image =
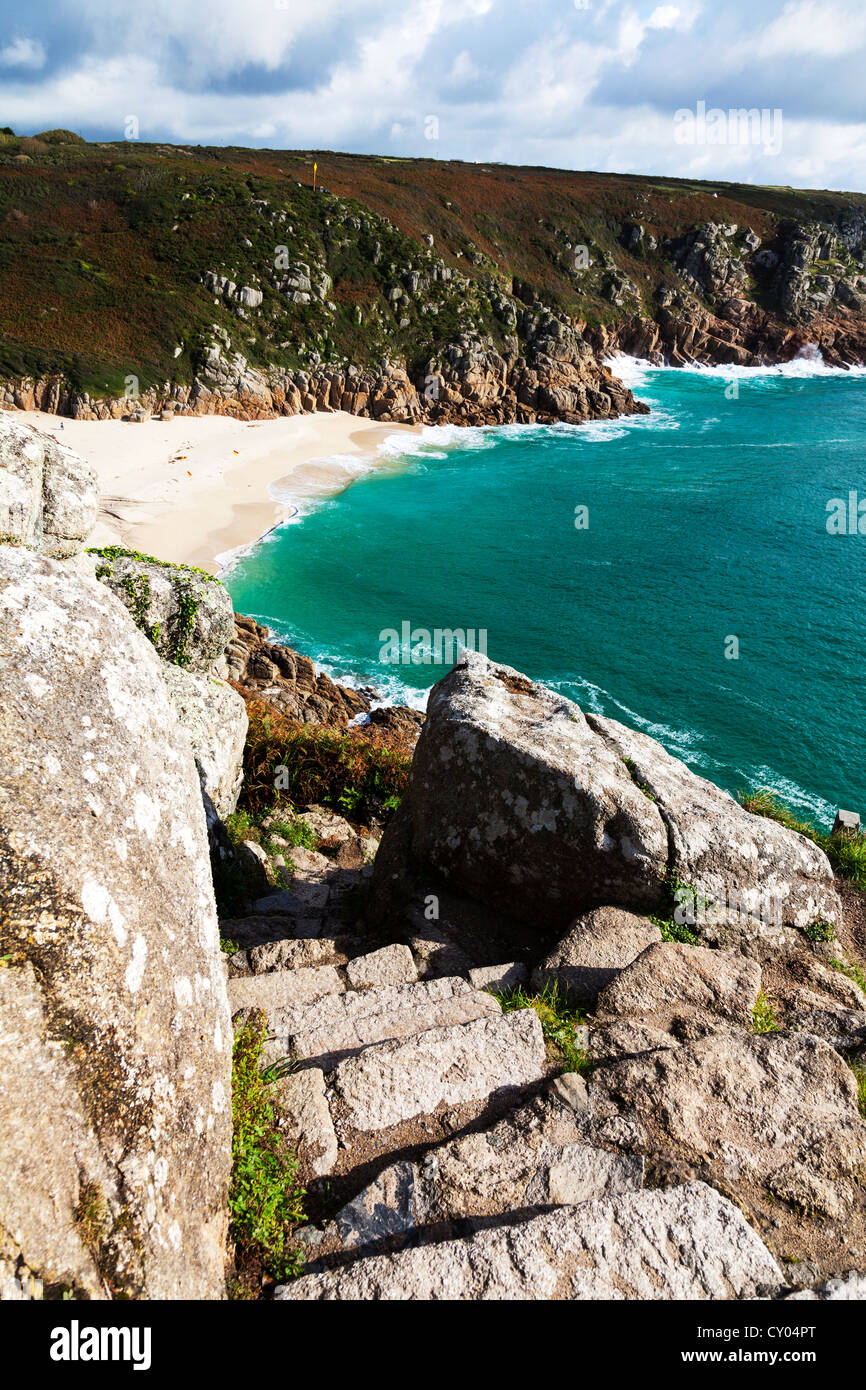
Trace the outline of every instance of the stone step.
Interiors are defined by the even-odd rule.
[[[585,1140],[591,1124],[585,1111],[575,1111],[568,1099],[568,1087],[555,1084],[485,1131],[468,1134],[429,1150],[422,1161],[393,1163],[338,1213],[328,1232],[333,1248],[349,1249],[413,1239],[427,1228],[449,1226],[456,1222],[557,1205],[574,1205],[642,1188],[644,1158],[609,1152]]]
[[[307,1005],[302,1001],[266,1008],[271,1036],[265,1046],[265,1059],[269,1061],[290,1055],[328,1070],[358,1051],[388,1039],[401,1039],[428,1030],[501,1014],[497,1003],[490,994],[474,990],[461,978],[446,979],[345,992],[331,991]]]
[[[346,987],[344,976],[336,966],[325,965],[273,972],[265,974],[235,977],[228,980],[227,986],[230,1011],[233,1017],[240,1009],[260,1009],[271,1019],[277,1014],[289,1009],[296,1010],[325,997],[344,994]]]
[[[439,980],[412,987],[418,990],[460,982],[468,993],[455,992],[449,1002],[450,1008],[479,1009],[472,1022],[453,1020],[449,1026],[410,1027],[413,1035],[367,1047],[339,1063],[332,1078],[341,1124],[357,1131],[382,1130],[419,1115],[431,1114],[441,1105],[454,1106],[491,1097],[505,1089],[518,1088],[541,1079],[545,1075],[546,1051],[540,1020],[531,1008],[504,1015],[490,994],[471,992],[465,982]]]
[[[750,1299],[776,1295],[787,1284],[779,1265],[737,1208],[705,1183],[691,1182],[672,1189],[631,1192],[577,1206],[565,1206],[528,1220],[477,1231],[468,1238],[418,1246],[394,1254],[365,1257],[343,1267],[301,1277],[275,1291],[276,1300],[623,1300]]]

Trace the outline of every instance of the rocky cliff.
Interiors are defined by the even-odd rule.
[[[866,344],[866,200],[863,196],[671,180],[325,154],[180,148],[7,138],[0,142],[0,208],[6,233],[0,267],[0,405],[96,418],[146,419],[149,414],[226,413],[248,418],[337,408],[384,421],[483,424],[601,418],[642,408],[600,362],[615,348],[661,361],[758,364],[818,351],[835,366],[863,361]],[[329,172],[327,190],[311,188],[312,159]]]
[[[340,737],[369,695],[342,689],[232,609],[209,575],[141,557],[83,550],[96,507],[91,470],[13,417],[0,432],[0,1042],[0,1293],[4,1297],[224,1298],[251,1155],[232,1158],[232,1097],[253,1079],[259,1127],[269,1115],[268,1155],[295,1150],[306,1194],[279,1232],[280,1264],[237,1261],[233,1287],[282,1301],[364,1299],[852,1299],[866,1296],[865,913],[862,894],[841,880],[814,840],[747,810],[640,733],[583,711],[514,670],[468,652],[433,690],[401,802],[384,829],[287,795],[280,777],[298,728]],[[257,731],[254,799],[247,784],[247,710],[226,676],[269,713]],[[218,914],[213,874],[230,854],[240,872]],[[301,1277],[286,1278],[285,1241],[307,1253]]]

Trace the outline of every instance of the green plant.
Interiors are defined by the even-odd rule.
[[[858,1107],[861,1115],[866,1121],[866,1067],[859,1064],[849,1063],[856,1080],[858,1093]]]
[[[658,916],[651,915],[648,919],[660,929],[663,942],[685,944],[696,946],[700,944],[700,940],[687,925],[678,923],[671,919],[664,919]]]
[[[775,1014],[774,1006],[775,1002],[774,998],[762,989],[758,993],[752,1012],[752,1031],[756,1034],[767,1034],[779,1031],[779,1026]]]
[[[304,1220],[303,1199],[306,1194],[298,1180],[298,1159],[280,1130],[272,1095],[273,1080],[262,1074],[261,1061],[267,1026],[263,1014],[255,1014],[236,1035],[233,1046],[232,1097],[233,1118],[232,1165],[229,1205],[235,1238],[244,1249],[260,1258],[268,1273],[279,1280],[296,1276],[302,1270],[303,1252],[291,1245],[292,1228]]]
[[[802,928],[804,936],[810,941],[814,943],[824,943],[832,941],[835,935],[834,928],[819,918],[815,922],[808,924]]]
[[[505,991],[491,991],[505,1013],[532,1007],[540,1019],[545,1039],[552,1045],[561,1063],[560,1071],[586,1073],[591,1069],[591,1063],[585,1048],[576,1039],[575,1028],[585,1023],[585,1014],[569,1005],[565,996],[560,993],[559,981],[547,984],[539,993],[530,993],[521,986]]]
[[[642,793],[651,801],[655,801],[656,797],[647,784],[638,778],[634,761],[628,757],[624,757],[623,761],[629,773],[632,780]]]

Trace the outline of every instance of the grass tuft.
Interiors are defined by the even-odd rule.
[[[831,968],[845,975],[855,983],[866,995],[866,976],[860,967],[844,959],[833,959],[827,962]]]
[[[552,1046],[561,1062],[560,1072],[588,1073],[591,1069],[591,1063],[585,1048],[578,1043],[575,1036],[575,1027],[585,1023],[586,1015],[568,1004],[564,995],[560,993],[559,982],[546,985],[542,991],[532,994],[520,986],[508,991],[492,991],[504,1013],[530,1008],[536,1012],[541,1022],[545,1039]]]

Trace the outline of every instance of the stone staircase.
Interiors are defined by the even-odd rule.
[[[295,869],[291,887],[254,906],[253,914],[222,924],[224,935],[249,943],[229,959],[228,993],[235,1029],[260,1010],[268,1021],[264,1060],[280,1074],[274,1092],[286,1135],[298,1148],[313,1222],[295,1235],[307,1248],[306,1274],[275,1292],[281,1299],[446,1298],[750,1297],[785,1283],[777,1263],[735,1206],[701,1181],[663,1190],[644,1190],[644,1158],[628,1152],[627,1121],[595,1118],[588,1088],[580,1075],[556,1075],[535,1010],[504,1012],[491,990],[526,979],[526,968],[512,962],[429,979],[427,956],[399,943],[373,949],[354,933],[351,914],[334,914],[332,894],[344,870],[312,851],[289,851]],[[312,889],[325,885],[314,915]]]

